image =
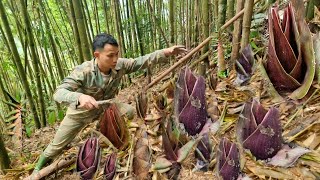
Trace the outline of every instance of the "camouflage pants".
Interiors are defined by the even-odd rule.
[[[103,111],[103,108],[88,110],[76,110],[69,108],[68,109],[66,115],[60,125],[52,141],[47,147],[42,154],[46,157],[51,159],[60,154],[65,147],[74,139],[81,130],[83,128],[89,123],[93,122],[93,121],[98,119]],[[123,103],[115,103],[120,111],[121,115],[127,116],[128,119],[132,119],[134,115],[134,109],[131,105]]]

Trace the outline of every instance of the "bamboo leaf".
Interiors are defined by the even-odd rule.
[[[20,112],[20,109],[16,109],[11,111],[4,117],[7,118],[8,118],[12,116],[13,115],[18,114],[16,113]]]
[[[167,159],[163,157],[158,157],[160,158],[157,158],[155,163],[152,168],[154,170],[161,170],[166,169],[171,167],[172,165],[171,161],[170,161]]]
[[[5,119],[5,123],[6,121],[8,123],[17,119],[17,115],[13,116],[9,117],[11,118]]]
[[[202,136],[198,137],[198,138],[194,140],[190,140],[188,143],[183,146],[178,150],[177,155],[178,157],[177,162],[181,163],[182,162],[186,159],[189,154],[194,146],[201,140]]]

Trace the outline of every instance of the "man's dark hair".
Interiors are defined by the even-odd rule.
[[[111,44],[109,45],[117,46],[118,48],[118,44],[115,38],[109,34],[105,33],[101,33],[101,34],[96,35],[93,41],[93,52],[94,52],[99,49],[103,49],[106,44]]]

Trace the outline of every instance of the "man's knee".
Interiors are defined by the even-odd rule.
[[[85,124],[87,124],[82,121],[75,119],[69,118],[67,115],[61,123],[54,137],[54,138],[43,152],[44,156],[48,157],[49,158],[53,158],[62,152],[62,151],[77,135],[85,125]]]

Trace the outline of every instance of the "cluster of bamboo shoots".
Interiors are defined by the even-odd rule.
[[[158,157],[152,169],[162,172],[167,172],[170,178],[176,178],[180,171],[182,161],[186,159],[195,145],[196,147],[195,156],[205,167],[216,155],[217,163],[217,173],[224,179],[236,179],[241,176],[240,161],[241,154],[239,149],[248,149],[257,160],[265,160],[273,158],[283,148],[281,132],[282,130],[279,118],[279,111],[274,106],[267,110],[256,100],[245,103],[236,127],[236,134],[240,147],[226,138],[222,138],[217,149],[217,153],[213,153],[213,148],[210,138],[210,128],[213,122],[208,116],[205,92],[206,88],[205,79],[201,76],[197,76],[187,67],[183,67],[180,72],[174,92],[174,119],[168,118],[167,122],[161,124],[162,130],[162,144],[165,155]],[[311,34],[305,21],[301,19],[296,20],[292,7],[290,3],[284,11],[283,21],[281,21],[278,14],[278,7],[271,7],[268,15],[269,35],[268,58],[264,66],[271,82],[279,94],[290,93],[289,97],[296,99],[302,99],[309,90],[315,74],[315,58]],[[128,147],[128,130],[115,105],[111,105],[106,111],[101,121],[101,131],[111,142],[117,148],[122,150]],[[76,168],[84,179],[89,179],[93,177],[99,165],[101,156],[99,144],[97,138],[90,138],[80,149]],[[247,46],[240,54],[240,58],[236,61],[237,65],[238,78],[241,84],[247,83],[253,73],[254,59],[251,47]],[[106,156],[107,161],[104,168],[105,178],[112,179],[115,173],[116,161],[116,153]],[[147,112],[147,97],[141,93],[137,99],[137,109],[139,117],[144,118]],[[164,97],[159,97],[156,102],[157,107],[161,110],[165,109],[166,102]],[[181,140],[184,134],[187,138]]]

